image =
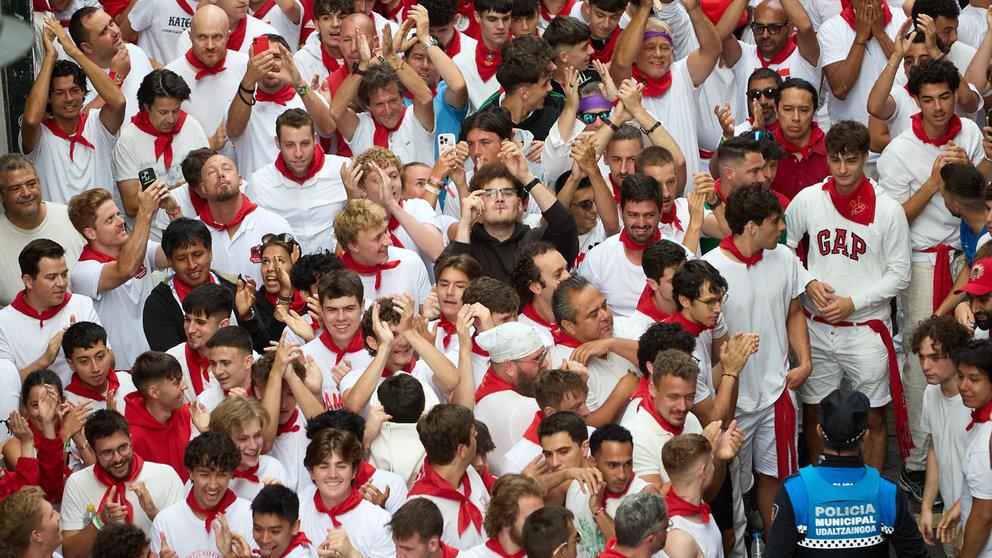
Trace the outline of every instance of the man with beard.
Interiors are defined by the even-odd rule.
[[[94,541],[102,526],[121,521],[133,524],[145,531],[149,529],[158,512],[182,499],[182,485],[178,475],[167,465],[145,461],[133,451],[128,421],[115,410],[98,410],[88,417],[84,432],[97,457],[97,463],[72,475],[67,479],[62,504],[61,527],[65,538],[63,548],[66,556],[72,558],[89,555]],[[98,516],[88,524],[83,521],[88,507],[92,505],[98,507]]]
[[[971,268],[969,280],[962,288],[955,291],[956,294],[967,294],[968,300],[959,304],[967,305],[973,316],[971,326],[980,330],[975,332],[976,337],[988,337],[988,332],[992,327],[992,258],[983,258],[975,261]]]
[[[229,33],[227,49],[242,54],[250,54],[254,38],[264,35],[280,35],[274,27],[249,14],[249,3],[241,0],[217,0],[209,4],[222,8],[227,16]],[[191,46],[191,33],[187,32],[180,35],[177,40],[177,45],[180,53],[185,53]]]
[[[546,346],[550,347],[554,345],[553,336],[558,328],[552,308],[552,296],[559,283],[570,277],[565,259],[549,243],[541,241],[526,245],[517,253],[511,277],[518,294],[524,303],[521,313],[518,317],[518,321],[536,328]]]
[[[707,204],[719,215],[725,212],[725,207],[721,208],[726,199],[737,187],[761,187],[767,178],[765,161],[763,154],[762,142],[755,139],[751,133],[729,139],[721,144],[717,151],[716,159],[719,170],[719,176],[715,182],[715,192],[708,195]]]
[[[506,475],[497,480],[492,489],[492,498],[487,506],[484,527],[488,538],[485,542],[466,551],[465,556],[475,558],[497,558],[511,556],[523,552],[523,542],[522,531],[525,520],[534,512],[544,507],[543,498],[547,492],[540,483],[529,475]]]

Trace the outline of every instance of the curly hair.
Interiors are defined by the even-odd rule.
[[[946,60],[926,60],[913,68],[910,72],[906,87],[910,94],[915,97],[919,95],[924,84],[938,84],[945,83],[952,93],[960,87],[961,77],[954,65]]]
[[[920,322],[914,332],[910,342],[912,353],[919,354],[924,339],[929,338],[933,346],[935,352],[946,355],[950,355],[967,344],[971,338],[970,330],[951,316],[945,315],[943,316],[932,316]]]
[[[367,199],[355,199],[348,202],[336,215],[333,222],[334,234],[341,246],[345,247],[356,242],[360,231],[384,226],[386,222],[386,212],[382,207]]]
[[[553,245],[545,241],[538,241],[526,244],[519,248],[515,257],[511,273],[511,281],[522,302],[528,302],[532,300],[533,294],[530,290],[530,282],[537,282],[542,288],[547,286],[541,278],[541,273],[534,260],[538,256],[556,250]]]

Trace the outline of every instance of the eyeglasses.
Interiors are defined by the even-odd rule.
[[[762,96],[774,100],[779,98],[779,89],[776,87],[769,87],[764,89],[751,89],[746,92],[747,99],[752,102]]]
[[[566,541],[557,546],[552,555],[556,555],[561,550],[569,546],[572,541]],[[582,541],[582,536],[580,532],[576,531],[575,543],[576,546],[580,545]]]
[[[530,363],[539,365],[544,362],[547,357],[549,353],[549,351],[546,347],[538,356],[536,359],[516,359],[516,362]]]
[[[500,195],[505,198],[509,198],[516,195],[516,190],[513,188],[503,188],[501,189],[491,189],[485,190],[483,195],[487,196],[491,198],[495,198]]]
[[[754,131],[750,134],[751,139],[758,142],[767,141],[776,141],[773,133],[769,131],[765,130],[758,130]]]
[[[589,200],[585,200],[578,202],[572,202],[571,206],[572,205],[576,206],[583,210],[588,211],[592,209],[595,205],[594,200],[590,199]]]
[[[608,120],[611,115],[611,111],[604,111],[606,112],[594,113],[589,112],[585,113],[581,113],[580,117],[585,124],[589,125],[595,122],[597,117],[599,118],[604,122],[608,121]]]
[[[786,26],[790,24],[790,20],[788,20],[784,23],[780,24],[767,24],[751,23],[751,29],[754,35],[761,35],[767,30],[770,35],[778,35]]]
[[[123,456],[128,455],[131,451],[131,442],[126,443],[122,444],[115,449],[111,449],[103,450],[97,453],[97,456],[102,459],[107,460],[111,459],[117,454]]]
[[[722,304],[726,302],[729,296],[725,293],[723,295],[717,298],[709,300],[705,300],[698,298],[694,299],[706,305],[708,309],[712,309],[718,304]]]

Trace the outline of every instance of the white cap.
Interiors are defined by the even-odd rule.
[[[497,363],[512,360],[522,359],[544,348],[543,344],[538,333],[533,327],[517,322],[507,322],[477,335],[476,341],[480,347],[490,353],[490,360]]]

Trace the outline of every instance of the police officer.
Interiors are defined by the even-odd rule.
[[[816,467],[808,466],[789,478],[779,487],[773,506],[773,518],[767,539],[767,555],[775,557],[800,557],[839,556],[843,553],[845,558],[889,557],[889,541],[900,557],[930,557],[907,500],[894,483],[881,477],[878,470],[864,465],[858,447],[870,434],[867,428],[869,401],[864,393],[839,389],[830,393],[819,405],[817,432],[822,438],[823,452]]]

